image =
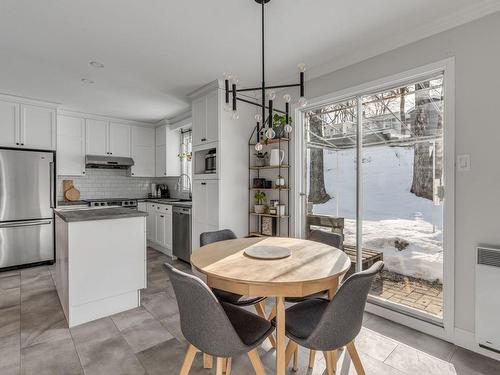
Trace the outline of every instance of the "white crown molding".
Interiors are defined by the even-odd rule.
[[[23,97],[9,94],[5,93],[0,93],[0,99],[3,100],[22,104],[26,104],[45,107],[52,108],[56,108],[62,104],[59,103],[46,101],[38,99]]]
[[[58,108],[57,113],[58,115],[88,119],[106,121],[128,125],[150,127],[154,128],[158,126],[153,123],[143,122],[130,120],[121,118],[102,115],[88,113],[82,112],[77,111],[67,110],[63,108]]]
[[[352,53],[346,54],[337,58],[332,62],[309,68],[306,76],[308,80],[314,79],[368,59],[396,49],[432,36],[494,13],[500,11],[500,1],[496,0],[483,0],[464,9],[450,14],[428,23],[420,25],[417,29],[407,30],[406,32],[398,33],[390,38],[384,38],[378,43],[370,44],[358,49]]]
[[[197,98],[217,89],[222,88],[222,80],[217,79],[213,81],[188,94],[187,97],[192,100]]]

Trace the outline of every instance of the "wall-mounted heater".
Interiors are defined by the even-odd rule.
[[[477,247],[476,278],[476,325],[475,329],[477,342],[480,347],[500,353],[500,249]]]

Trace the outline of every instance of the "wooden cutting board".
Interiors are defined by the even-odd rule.
[[[63,180],[63,184],[64,198],[68,201],[75,201],[80,199],[80,194],[79,190],[74,187],[73,180]]]
[[[76,201],[80,199],[80,192],[76,188],[72,188],[68,190],[67,190],[64,195],[66,200],[71,201]]]

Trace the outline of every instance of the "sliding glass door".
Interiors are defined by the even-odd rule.
[[[354,265],[350,272],[367,268],[379,259],[384,261],[385,269],[375,282],[370,293],[371,301],[424,319],[441,322],[443,314],[443,249],[444,145],[443,141],[444,117],[443,75],[438,75],[381,90],[367,93],[307,111],[304,120],[306,187],[305,232],[315,229],[337,232],[344,237],[343,250],[350,255]]]

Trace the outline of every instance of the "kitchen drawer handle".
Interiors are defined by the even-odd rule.
[[[204,142],[206,141],[206,138],[202,138],[201,141]]]
[[[160,215],[161,218],[164,218],[164,215]]]
[[[201,185],[206,185],[206,183],[204,182],[202,182]]]

